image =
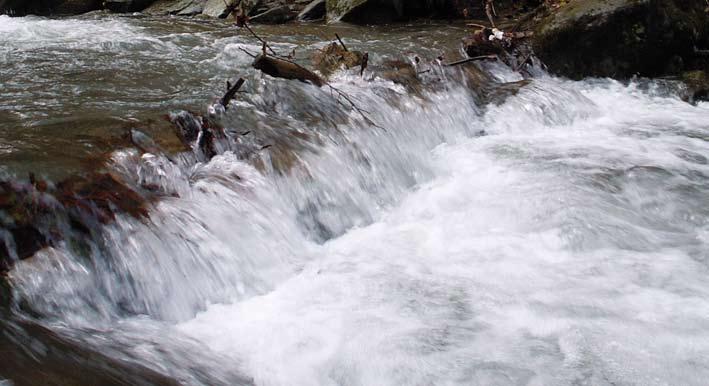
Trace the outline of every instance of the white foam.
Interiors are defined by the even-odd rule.
[[[703,384],[709,373],[709,300],[706,264],[686,242],[693,237],[706,250],[705,232],[681,223],[675,214],[697,205],[675,191],[677,180],[648,187],[622,173],[634,165],[661,167],[678,176],[688,169],[706,171],[706,165],[691,164],[670,155],[679,147],[706,155],[708,143],[674,135],[677,128],[706,131],[706,106],[696,108],[668,99],[654,99],[619,84],[605,83],[597,86],[546,79],[498,108],[491,108],[484,120],[491,135],[442,146],[434,150],[436,179],[420,187],[375,224],[355,229],[323,246],[302,271],[267,294],[229,305],[215,305],[178,328],[218,352],[244,361],[246,370],[261,385],[536,384]],[[592,189],[617,174],[617,190]],[[643,202],[643,195],[656,195],[660,201]],[[601,175],[605,169],[613,169],[609,177]],[[568,90],[580,86],[582,93]]]

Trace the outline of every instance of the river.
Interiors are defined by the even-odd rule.
[[[153,204],[148,221],[121,216],[104,228],[87,256],[78,256],[67,244],[45,249],[32,258],[18,263],[10,274],[18,300],[33,310],[25,316],[82,346],[153,370],[185,384],[345,385],[704,385],[709,373],[709,103],[686,104],[661,82],[638,80],[626,83],[605,79],[569,81],[538,72],[529,84],[499,104],[481,104],[467,87],[451,79],[440,79],[441,86],[416,92],[373,75],[342,71],[331,82],[350,95],[379,127],[372,127],[355,112],[343,108],[329,92],[308,84],[269,78],[248,67],[251,60],[239,47],[258,52],[261,46],[251,36],[220,21],[94,15],[65,19],[0,17],[0,165],[6,176],[24,176],[31,170],[53,179],[93,167],[84,160],[110,150],[110,168],[156,182],[171,195]],[[181,109],[203,110],[225,91],[225,80],[243,76],[248,80],[226,118],[233,130],[256,131],[254,147],[285,140],[292,152],[280,161],[266,149],[247,155],[227,151],[204,163],[184,155],[175,164],[158,155],[139,155],[119,139],[125,128],[138,127],[169,148],[169,123],[161,117]],[[379,28],[311,25],[255,28],[276,49],[303,58],[339,33],[352,49],[369,50],[374,66],[387,58],[432,57],[455,45],[464,33],[462,26],[435,23]],[[481,64],[501,82],[520,81],[521,75],[497,63]]]

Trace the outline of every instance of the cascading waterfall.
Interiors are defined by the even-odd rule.
[[[383,129],[370,127],[354,112],[347,112],[328,93],[308,85],[248,74],[249,91],[223,117],[229,141],[257,150],[243,155],[224,144],[221,154],[204,163],[195,154],[183,154],[173,163],[163,156],[120,150],[112,154],[111,167],[121,174],[158,185],[166,194],[151,207],[149,220],[119,216],[81,256],[67,244],[49,248],[16,265],[11,274],[17,298],[48,327],[111,356],[136,362],[188,384],[331,385],[512,384],[556,385],[577,384],[702,384],[709,374],[709,283],[706,279],[709,244],[709,160],[709,105],[689,106],[659,86],[601,80],[574,82],[541,75],[501,103],[479,107],[465,86],[448,79],[442,89],[412,95],[395,83],[340,73],[333,84],[352,95]],[[502,81],[519,81],[519,75],[492,64],[488,69]],[[289,154],[279,154],[258,148],[276,141],[288,141]],[[237,51],[227,42],[208,63]],[[240,134],[246,128],[259,134]]]

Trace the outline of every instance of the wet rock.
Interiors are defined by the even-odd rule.
[[[169,15],[167,14],[175,15],[183,13],[191,9],[204,9],[205,5],[205,0],[159,0],[142,11],[152,15]]]
[[[52,14],[65,15],[75,15],[97,10],[102,8],[102,0],[67,0],[62,2],[61,2],[52,10]]]
[[[326,17],[326,0],[315,0],[310,3],[298,14],[297,19],[301,21],[312,21],[321,20]]]
[[[79,14],[101,9],[102,5],[102,0],[4,0],[0,0],[0,14],[7,14],[15,16],[22,16],[30,14],[46,16],[47,15],[72,15]]]
[[[178,12],[177,15],[182,16],[192,16],[197,15],[202,13],[207,0],[198,0],[200,1],[194,0],[189,5]]]
[[[148,211],[146,205],[146,199],[130,187],[118,176],[112,173],[98,173],[87,177],[81,176],[73,176],[57,184],[57,199],[66,208],[76,210],[83,214],[96,218],[102,223],[106,224],[115,219],[115,214],[119,212],[129,214],[135,217],[148,217]]]
[[[362,65],[363,53],[359,51],[346,50],[340,43],[331,43],[323,49],[314,53],[312,59],[313,66],[323,75],[327,77],[328,76],[335,71],[343,67],[348,69]]]
[[[15,261],[30,257],[38,250],[50,245],[52,239],[50,229],[52,225],[45,221],[44,217],[53,215],[55,208],[53,199],[30,184],[21,182],[0,181],[0,272],[8,271]]]
[[[491,84],[485,88],[484,98],[485,98],[484,104],[488,104],[501,105],[510,97],[515,95],[524,87],[531,83],[531,80],[526,79],[521,81],[502,83],[495,83]]]
[[[205,4],[202,13],[207,16],[219,18],[226,18],[230,11],[231,7],[233,7],[237,4],[239,0],[208,0]]]
[[[0,273],[9,270],[16,261],[31,257],[38,251],[70,236],[71,232],[88,234],[100,223],[106,224],[114,220],[116,213],[124,213],[139,218],[148,216],[147,199],[130,187],[119,177],[110,173],[96,173],[85,176],[72,176],[53,186],[33,177],[30,183],[17,181],[0,181]]]
[[[709,76],[706,71],[696,70],[698,71],[690,71],[682,74],[682,79],[687,88],[687,93],[682,98],[691,103],[695,103],[698,101],[709,101]]]
[[[418,72],[415,66],[411,62],[400,60],[387,60],[377,69],[379,75],[383,78],[404,86],[410,92],[420,94],[422,89],[422,83],[418,76]]]
[[[707,60],[697,55],[697,48],[702,49],[709,47],[709,15],[705,10],[706,2],[682,0],[575,0],[555,10],[540,23],[535,32],[533,39],[534,50],[551,71],[575,79],[591,76],[625,78],[635,75],[654,76],[677,74],[687,70],[703,68]]]
[[[143,10],[155,1],[149,0],[105,0],[103,3],[103,7],[111,12],[120,13],[138,12]]]
[[[163,154],[164,152],[154,140],[146,134],[136,129],[130,129],[128,134],[130,142],[144,153],[149,153],[157,155],[159,154]]]
[[[185,146],[190,147],[193,142],[196,141],[199,134],[202,129],[202,118],[186,111],[180,111],[179,113],[171,114],[168,118],[174,125],[177,135]]]
[[[293,11],[290,6],[286,5],[279,5],[272,8],[270,8],[260,13],[250,17],[250,21],[254,23],[271,24],[281,24],[295,19],[297,12]]]
[[[26,320],[12,320],[0,317],[0,379],[9,379],[15,385],[39,385],[76,386],[101,385],[112,386],[116,385],[126,386],[130,385],[177,386],[180,382],[140,365],[128,361],[115,359],[91,348],[85,347],[70,339],[61,336],[44,327]]]
[[[201,13],[207,16],[218,18],[226,18],[233,9],[241,8],[246,15],[250,14],[253,9],[260,3],[260,0],[207,0]]]

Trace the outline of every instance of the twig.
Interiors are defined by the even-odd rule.
[[[274,56],[280,56],[267,44],[268,43],[264,40],[253,31],[248,25],[249,24],[244,24],[244,27],[268,49]]]
[[[443,65],[448,66],[454,66],[474,61],[483,60],[489,59],[487,60],[497,59],[497,55],[485,55],[483,56],[478,56],[464,59],[454,62],[446,64]]]
[[[348,50],[346,46],[340,37],[336,32],[335,35],[337,39],[342,46],[344,50],[345,51],[347,52]]]
[[[244,52],[248,55],[252,57],[252,58],[256,58],[258,56],[254,54],[253,54],[247,50],[241,47],[238,47],[238,49]]]
[[[382,130],[387,131],[386,129],[378,125],[367,116],[369,112],[358,107],[354,102],[347,94],[328,83],[325,84],[332,90],[336,92],[337,94],[345,99],[355,111],[357,111],[364,120],[369,124]]]
[[[465,24],[468,26],[481,28],[483,29],[488,28],[490,28],[486,26],[481,24],[475,23],[467,23],[469,24]]]
[[[524,58],[524,60],[523,60],[516,65],[514,71],[517,72],[524,66],[531,57],[532,56],[532,52],[529,52]]]
[[[363,74],[368,65],[369,56],[368,52],[365,52],[363,55],[361,65],[360,76],[363,76]]]
[[[246,81],[242,78],[239,78],[235,85],[231,86],[231,85],[228,81],[227,84],[228,88],[227,92],[219,102],[223,105],[226,111],[230,102],[234,97],[244,83]]]

